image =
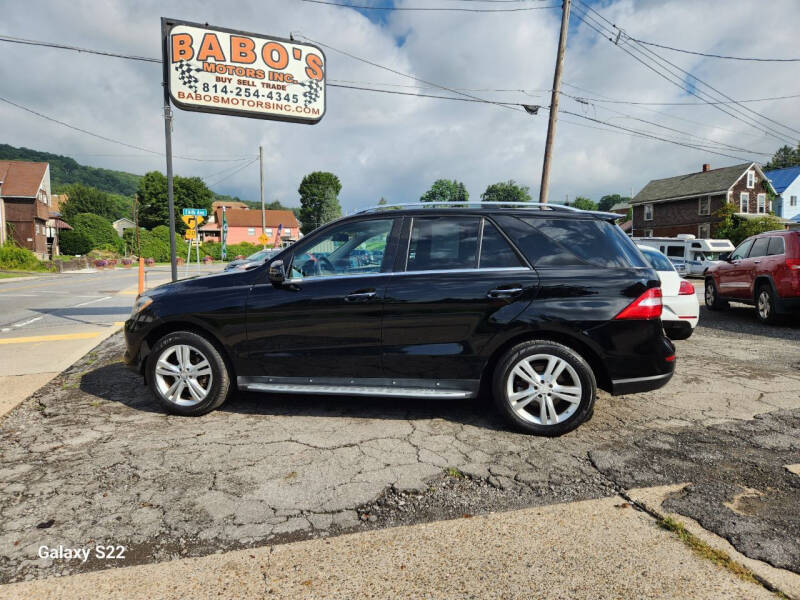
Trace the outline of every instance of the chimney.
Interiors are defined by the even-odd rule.
[[[705,162],[702,166],[702,172],[706,172],[710,170],[710,164],[706,163]]]

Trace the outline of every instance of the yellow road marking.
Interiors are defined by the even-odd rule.
[[[100,336],[100,332],[85,332],[83,333],[61,334],[22,337],[8,338],[0,338],[0,345],[7,344],[33,343],[37,342],[58,341],[68,340],[87,339]]]

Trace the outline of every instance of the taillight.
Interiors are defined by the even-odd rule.
[[[797,259],[787,258],[785,262],[787,267],[792,270],[800,270],[800,259]]]
[[[686,280],[682,279],[680,284],[679,291],[679,295],[695,295],[695,290],[693,284]]]
[[[662,292],[659,287],[649,289],[618,314],[614,319],[656,319],[661,317],[662,311]]]

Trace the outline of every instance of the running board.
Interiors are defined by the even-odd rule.
[[[239,389],[244,391],[289,394],[312,394],[387,397],[422,398],[447,399],[468,399],[476,396],[477,389],[464,389],[464,387],[474,388],[470,382],[463,382],[467,385],[458,390],[451,387],[413,387],[397,385],[366,385],[338,383],[315,383],[305,382],[291,383],[276,381],[266,382],[240,377],[237,382]]]

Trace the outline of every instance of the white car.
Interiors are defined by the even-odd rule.
[[[658,273],[661,282],[663,309],[661,318],[665,332],[671,340],[682,340],[690,337],[699,320],[699,301],[692,283],[680,277],[674,266],[666,256],[654,248],[640,244],[638,246],[649,263]]]

